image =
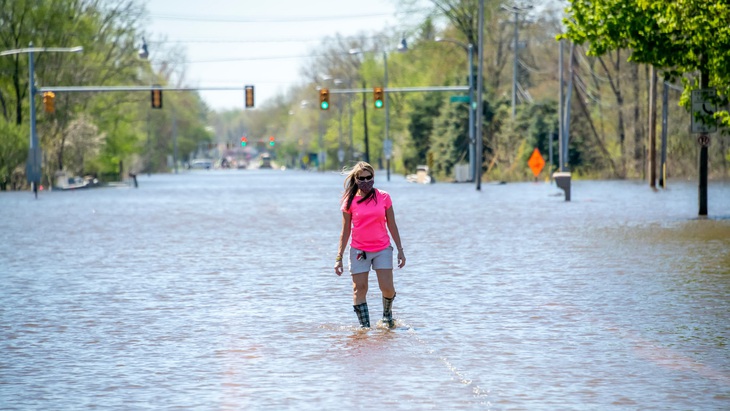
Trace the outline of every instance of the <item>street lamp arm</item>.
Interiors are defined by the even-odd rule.
[[[0,56],[26,53],[37,52],[79,52],[83,51],[83,47],[78,46],[70,48],[48,47],[33,47],[20,49],[8,50],[0,52]]]
[[[461,47],[466,51],[468,51],[469,47],[470,46],[460,41],[454,39],[437,37],[433,40],[439,42],[447,42],[455,44]]]

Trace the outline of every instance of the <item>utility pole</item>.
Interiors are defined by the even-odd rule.
[[[657,94],[656,90],[657,80],[657,75],[655,67],[652,65],[650,68],[650,89],[649,112],[650,112],[649,127],[649,184],[651,188],[656,188],[656,107]]]
[[[177,124],[175,111],[173,106],[172,111],[172,127],[173,149],[173,155],[174,171],[176,175],[178,172],[178,157],[177,134]]]
[[[364,119],[363,121],[364,127],[364,138],[365,150],[364,161],[368,163],[370,162],[369,151],[368,129],[367,122],[367,115],[366,92],[362,93],[363,98],[362,102]],[[365,80],[363,81],[363,90],[366,86]]]
[[[661,145],[660,185],[660,186],[666,189],[666,166],[667,144],[667,134],[668,112],[668,93],[669,87],[667,83],[663,82],[662,111],[662,122]]]
[[[560,171],[568,171],[569,155],[570,128],[571,110],[571,106],[573,83],[573,65],[575,44],[571,42],[571,45],[569,55],[568,78],[568,83],[565,92],[566,96],[565,105],[565,112],[564,129],[565,127],[563,142],[563,148],[564,152],[563,157],[563,165],[564,169]]]
[[[484,43],[483,39],[484,25],[484,0],[479,0],[478,32],[478,68],[477,89],[476,138],[476,162],[475,166],[476,170],[475,179],[477,192],[481,190],[481,176],[483,160],[482,135],[483,111],[483,76],[484,54]]]
[[[518,13],[518,9],[514,8],[513,10],[514,16],[514,39],[513,50],[514,54],[513,63],[513,75],[511,117],[514,121],[516,114],[517,85],[518,56],[518,42],[519,36]]]
[[[562,172],[565,171],[565,161],[563,147],[565,138],[564,119],[564,40],[560,38],[559,43],[559,114],[558,112],[559,118],[559,158],[558,171]]]
[[[700,146],[699,161],[699,215],[706,217],[708,213],[708,153],[709,137],[708,133],[701,133],[699,139],[701,147]],[[706,65],[706,60],[705,56],[701,56],[700,77],[700,88],[704,90],[709,88],[709,72]]]
[[[384,144],[391,144],[386,142],[390,140],[389,139],[389,123],[390,119],[389,114],[389,110],[388,83],[388,71],[387,52],[383,50],[384,68],[384,92],[385,124],[385,139]],[[390,181],[390,156],[389,153],[386,157],[387,181]]]
[[[514,121],[516,114],[517,92],[518,56],[519,34],[519,14],[529,10],[533,7],[531,6],[520,8],[514,6],[510,7],[502,5],[502,10],[503,9],[514,14],[514,31],[513,56],[514,54],[513,63],[513,75],[512,94],[511,117]]]

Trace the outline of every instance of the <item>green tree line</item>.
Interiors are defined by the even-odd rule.
[[[533,178],[526,161],[536,147],[555,170],[558,160],[559,38],[565,38],[565,93],[572,92],[568,168],[579,178],[646,178],[649,152],[649,100],[650,64],[659,64],[646,58],[636,59],[638,51],[665,59],[661,87],[668,89],[666,136],[668,177],[688,178],[697,174],[698,143],[689,130],[688,94],[698,86],[699,66],[681,62],[689,59],[698,48],[655,48],[654,37],[647,37],[642,50],[638,40],[611,43],[611,47],[600,47],[599,36],[575,36],[579,23],[598,10],[602,1],[575,1],[566,10],[562,3],[545,1],[520,2],[485,0],[483,143],[482,177],[488,180],[523,180]],[[325,112],[317,109],[318,88],[371,88],[384,85],[383,51],[387,53],[389,87],[467,85],[467,52],[456,43],[434,41],[439,37],[473,45],[475,57],[478,49],[478,0],[431,1],[425,10],[418,1],[397,3],[416,23],[406,27],[408,49],[404,54],[395,50],[403,37],[403,28],[345,37],[334,35],[315,47],[319,56],[301,72],[306,82],[255,113],[227,113],[228,123],[246,124],[263,135],[276,134],[282,143],[278,151],[290,166],[302,166],[308,154],[320,151],[320,134],[327,157],[326,169],[337,169],[363,158],[368,151],[371,162],[384,167],[385,113],[373,107],[371,90],[363,95],[331,94],[331,108]],[[468,109],[465,104],[449,102],[454,93],[428,92],[420,93],[389,93],[390,107],[389,137],[394,140],[393,166],[398,173],[413,173],[419,164],[428,164],[440,179],[453,179],[454,165],[468,161]],[[727,178],[730,150],[727,132],[727,72],[728,10],[719,3],[694,17],[692,25],[662,29],[691,37],[704,18],[713,23],[695,41],[711,53],[712,85],[717,88],[719,109],[716,116],[721,132],[714,135],[710,155],[712,178]],[[624,0],[621,9],[631,9],[633,14],[621,15],[607,27],[624,28],[640,24],[648,17],[641,10],[646,1]],[[518,100],[514,120],[511,115],[511,97],[514,57],[514,25],[518,23],[517,68]],[[652,2],[651,13],[666,12],[669,17],[696,12],[681,0],[672,8],[661,9],[660,2]],[[516,6],[530,11],[519,14],[516,22],[509,8]],[[598,15],[594,23],[597,30],[604,26]],[[613,35],[618,39],[628,37],[624,30]],[[656,110],[661,120],[661,98]],[[339,161],[339,151],[344,150],[344,161]],[[653,26],[635,31],[658,30]],[[363,51],[354,55],[347,52],[354,49]]]
[[[91,174],[107,180],[123,178],[128,173],[168,171],[167,159],[176,143],[182,152],[192,151],[200,141],[211,141],[211,135],[205,129],[207,109],[196,93],[166,93],[164,98],[165,110],[150,110],[150,92],[58,92],[55,96],[55,111],[46,113],[39,94],[33,102],[29,102],[29,59],[27,53],[0,56],[0,172],[0,190],[26,188],[25,167],[29,145],[29,104],[36,104],[38,134],[43,156],[43,184],[50,185],[57,170],[63,170],[75,175]],[[182,66],[178,50],[157,50],[156,59],[162,63],[157,67],[137,54],[145,32],[142,26],[147,12],[141,2],[118,0],[1,0],[0,5],[0,51],[17,50],[32,47],[83,47],[83,53],[34,52],[36,87],[67,86],[135,86],[156,84],[167,85],[176,81],[175,68]],[[176,142],[172,142],[173,115],[176,126]]]
[[[570,98],[568,168],[579,178],[646,178],[648,155],[650,65],[662,73],[659,88],[668,87],[667,153],[669,178],[689,178],[696,175],[698,146],[690,130],[689,93],[700,86],[700,72],[706,72],[711,86],[718,90],[716,121],[721,125],[710,146],[711,178],[727,178],[730,153],[727,116],[729,16],[727,1],[573,0],[566,9],[562,2],[485,0],[483,119],[481,176],[486,180],[524,180],[533,178],[526,162],[535,147],[557,168],[559,111],[559,40],[565,39],[564,78]],[[54,170],[68,169],[78,173],[118,174],[122,163],[134,171],[167,171],[167,159],[173,152],[173,122],[180,154],[194,152],[199,143],[236,141],[244,129],[252,139],[276,136],[276,161],[290,167],[313,167],[310,158],[322,148],[326,153],[325,169],[337,170],[367,156],[374,165],[384,167],[385,110],[373,107],[372,87],[383,87],[386,57],[389,88],[458,85],[468,84],[467,52],[461,45],[472,44],[475,58],[478,52],[478,0],[397,1],[405,18],[398,27],[350,36],[334,34],[310,51],[315,55],[301,71],[301,83],[253,110],[209,111],[196,93],[166,93],[164,110],[150,110],[147,93],[63,93],[56,97],[56,114],[39,114],[39,129],[49,181]],[[184,50],[168,49],[159,67],[136,57],[146,12],[141,4],[129,1],[0,1],[2,50],[26,47],[31,41],[37,46],[85,46],[81,55],[38,53],[38,85],[90,85],[169,84],[185,77],[174,71],[185,66]],[[418,165],[427,164],[440,180],[452,179],[455,165],[468,162],[468,105],[450,101],[455,92],[388,92],[390,109],[389,138],[394,141],[391,165],[397,173],[413,173]],[[0,124],[0,186],[22,188],[28,137],[27,56],[17,55],[0,57],[0,103],[4,112]],[[331,94],[329,110],[318,109],[318,88],[367,89],[365,94]],[[513,67],[517,63],[517,111],[512,118]],[[404,38],[408,49],[400,53],[398,46]],[[525,11],[515,16],[512,6]],[[515,24],[520,36],[515,45]]]

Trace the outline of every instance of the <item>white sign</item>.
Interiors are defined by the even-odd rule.
[[[392,154],[392,140],[388,139],[387,139],[383,141],[383,147],[384,155],[388,160],[391,158]]]
[[[711,117],[717,110],[716,103],[716,93],[715,89],[710,88],[706,89],[693,90],[691,96],[692,109],[691,112],[691,133],[711,133],[717,131],[717,125]]]

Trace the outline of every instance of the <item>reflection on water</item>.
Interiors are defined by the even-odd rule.
[[[710,219],[697,219],[697,184],[675,183],[657,193],[636,182],[573,182],[573,201],[566,203],[555,186],[544,184],[483,185],[482,193],[462,184],[414,185],[395,175],[388,183],[380,172],[375,184],[391,192],[409,266],[395,272],[397,329],[359,330],[351,305],[351,287],[348,276],[336,277],[332,269],[340,229],[339,194],[343,177],[336,174],[264,170],[233,170],[139,177],[140,188],[42,193],[37,201],[28,193],[0,193],[0,271],[4,283],[0,295],[0,396],[3,409],[312,409],[597,409],[730,409],[730,324],[730,184],[714,183],[709,187]],[[369,299],[373,324],[380,317],[380,295],[372,275]]]

